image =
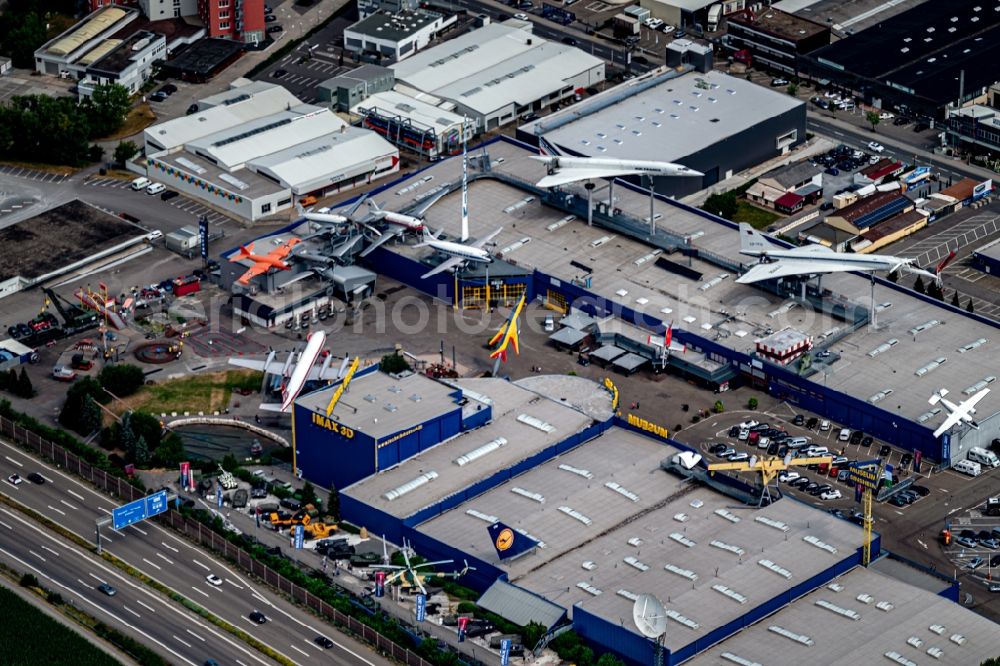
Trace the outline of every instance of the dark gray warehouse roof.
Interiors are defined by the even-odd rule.
[[[563,608],[523,589],[498,579],[487,590],[478,601],[478,605],[518,625],[525,626],[533,621],[550,628],[562,619],[566,612]]]

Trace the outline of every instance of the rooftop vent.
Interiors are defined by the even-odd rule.
[[[740,666],[763,666],[759,663],[739,656],[729,652],[724,652],[719,656],[727,661],[737,664]]]
[[[775,573],[787,579],[790,579],[792,575],[790,571],[779,566],[768,559],[762,559],[758,561],[759,565],[770,570]]]
[[[861,602],[865,604],[871,604],[874,600],[874,598],[867,594],[863,593],[858,595],[857,595],[856,599]]]
[[[467,453],[456,458],[453,462],[461,467],[506,445],[508,443],[507,438],[499,437]]]
[[[601,590],[588,583],[583,581],[577,583],[576,587],[577,587],[585,591],[594,596],[598,596],[602,593]]]
[[[663,566],[665,570],[692,581],[696,581],[698,577],[697,574],[690,570],[681,568],[669,563]]]
[[[829,584],[827,588],[835,592],[840,592],[844,590],[844,586],[838,583],[834,582]]]
[[[887,601],[881,601],[876,604],[876,608],[885,612],[889,612],[894,609],[894,605]]]
[[[988,376],[963,390],[963,394],[967,395],[971,395],[981,390],[990,384],[996,381],[996,376]]]
[[[615,482],[606,482],[604,486],[616,492],[634,502],[639,502],[639,496],[629,491]]]
[[[725,509],[720,508],[714,511],[715,514],[733,523],[738,523],[741,519],[737,516],[731,512]]]
[[[466,514],[473,517],[489,523],[495,523],[499,521],[498,517],[481,512],[474,509],[467,509]]]
[[[593,474],[588,470],[578,468],[565,464],[561,464],[557,467],[561,470],[567,471],[587,479],[593,479]]]
[[[633,556],[626,556],[623,560],[625,563],[640,571],[647,571],[650,567]]]
[[[634,602],[634,601],[638,600],[639,596],[638,594],[629,591],[624,589],[619,589],[616,593],[617,595],[630,600]]]
[[[929,630],[938,635],[942,635],[946,630],[945,626],[939,624],[929,625]]]
[[[893,389],[887,388],[869,397],[868,401],[873,404],[878,402],[882,400],[887,397],[894,392]]]
[[[944,651],[939,648],[933,646],[927,649],[926,653],[936,659],[940,659],[945,655]]]
[[[815,605],[840,615],[856,621],[861,619],[861,615],[853,610],[843,608],[825,600],[820,599],[815,602]]]
[[[789,527],[784,522],[768,518],[764,516],[758,516],[753,519],[757,522],[779,530],[783,532],[789,531]]]
[[[397,407],[394,404],[390,403],[386,403],[383,407],[384,410],[390,412],[390,413],[395,412],[397,411]]]
[[[628,544],[634,547],[639,547],[642,545],[643,541],[640,537],[630,537],[627,542]]]
[[[909,329],[909,333],[915,336],[920,333],[930,329],[942,323],[938,320],[934,319],[919,325],[913,328]]]
[[[392,501],[439,477],[437,472],[433,471],[429,471],[406,483],[398,487],[387,492],[383,495],[386,500]]]
[[[789,639],[807,646],[815,645],[813,639],[805,635],[795,633],[777,625],[770,625],[768,628],[769,631],[785,637]]]
[[[674,610],[671,609],[666,611],[666,616],[687,627],[693,630],[696,630],[701,627],[698,623],[688,618]]]
[[[922,377],[926,374],[936,369],[948,361],[946,357],[938,357],[929,363],[919,368],[915,371],[915,375]]]
[[[593,520],[568,506],[560,506],[557,510],[571,517],[588,526],[592,524]]]
[[[941,413],[942,409],[938,407],[936,407],[929,411],[922,414],[918,417],[918,422],[923,423],[932,418],[938,414]]]
[[[959,353],[965,353],[985,344],[988,342],[988,338],[980,338],[955,350]]]
[[[894,661],[902,666],[917,666],[916,663],[904,657],[898,653],[894,651],[889,651],[883,654],[887,658]]]
[[[741,556],[745,554],[745,550],[738,546],[733,545],[717,540],[712,540],[710,543],[711,546],[720,549],[725,550],[738,555]]]
[[[590,561],[584,561],[580,566],[586,570],[591,571],[596,570],[597,566],[594,562]]]
[[[915,648],[919,648],[922,646],[923,642],[918,636],[912,636],[907,639],[907,644]]]
[[[886,352],[894,346],[899,343],[899,339],[892,338],[883,343],[868,353],[869,357],[873,358],[879,354]]]
[[[544,496],[538,493],[529,491],[519,487],[512,487],[511,492],[539,503],[544,503],[545,500]]]
[[[718,584],[714,584],[712,589],[734,600],[741,604],[745,604],[748,600],[744,595],[738,593],[724,585]]]
[[[422,399],[420,395],[416,394],[412,394],[409,398],[412,402],[420,402]]]
[[[811,535],[803,536],[803,541],[804,541],[820,549],[833,554],[837,554],[837,548],[820,540],[816,537]]]
[[[520,414],[517,418],[518,421],[525,424],[547,433],[552,433],[557,429],[550,424],[535,417],[525,414]]]
[[[694,541],[692,541],[684,536],[683,534],[675,532],[670,534],[669,538],[689,548],[693,547],[696,545]]]
[[[963,635],[955,633],[957,634],[951,634],[950,638],[951,642],[952,642],[958,645],[963,645],[967,639]]]

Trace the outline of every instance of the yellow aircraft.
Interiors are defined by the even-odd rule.
[[[526,295],[523,294],[507,320],[501,327],[488,344],[492,346],[496,344],[498,346],[490,353],[490,358],[494,359],[499,358],[506,363],[508,347],[512,347],[514,354],[519,354],[518,339],[518,327],[517,320],[525,304]]]

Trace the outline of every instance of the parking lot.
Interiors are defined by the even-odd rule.
[[[189,214],[195,219],[199,219],[203,216],[207,217],[210,223],[221,226],[234,221],[234,219],[182,194],[163,203]],[[125,190],[136,197],[148,197],[151,202],[155,199],[145,191],[137,192],[132,192],[130,186],[131,181],[120,178],[95,176],[86,180],[85,184],[92,187],[96,187]],[[160,200],[157,196],[155,200]]]

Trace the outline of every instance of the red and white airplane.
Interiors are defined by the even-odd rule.
[[[681,345],[673,343],[672,338],[672,322],[668,327],[662,339],[650,335],[647,339],[647,344],[660,348],[662,357],[670,353],[675,352],[686,353],[686,345]]]
[[[338,370],[330,367],[333,358],[332,354],[327,353],[322,364],[317,367],[316,363],[322,352],[326,339],[326,332],[318,329],[308,336],[305,349],[299,353],[291,352],[283,364],[276,363],[276,351],[271,351],[265,360],[255,360],[243,358],[229,358],[229,364],[262,372],[266,375],[279,375],[283,378],[281,403],[261,403],[260,409],[270,411],[286,412],[304,387],[307,381],[324,380],[335,380],[344,375],[349,359],[345,359]]]

